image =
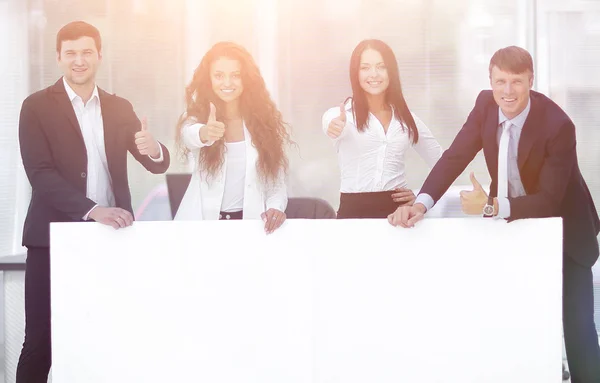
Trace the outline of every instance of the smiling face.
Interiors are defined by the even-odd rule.
[[[82,86],[95,83],[95,76],[102,59],[101,52],[98,52],[94,38],[85,36],[75,40],[62,41],[60,52],[57,53],[57,62],[62,71],[67,82],[71,85]]]
[[[210,69],[210,76],[212,88],[213,91],[223,102],[228,103],[238,100],[243,92],[243,85],[241,75],[241,63],[237,60],[224,57],[221,57],[212,62]]]
[[[517,74],[503,71],[496,66],[493,66],[490,74],[490,81],[493,93],[494,99],[506,117],[512,119],[521,113],[526,107],[528,103],[530,91],[533,85],[533,74],[529,71]]]
[[[378,95],[385,93],[389,85],[389,78],[387,68],[380,52],[373,49],[369,48],[364,50],[361,56],[358,76],[360,86],[367,94]]]

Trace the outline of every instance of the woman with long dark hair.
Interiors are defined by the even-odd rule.
[[[350,62],[350,78],[352,89],[352,96],[339,106],[329,109],[323,116],[323,130],[333,141],[337,152],[341,173],[340,204],[337,218],[385,218],[401,204],[413,204],[415,197],[413,192],[407,188],[405,172],[405,153],[412,146],[431,168],[442,155],[442,149],[425,124],[411,113],[403,96],[396,57],[390,47],[382,41],[373,39],[361,41],[353,51]]]
[[[286,218],[287,195],[285,181],[289,164],[285,149],[290,140],[288,131],[279,111],[271,99],[259,70],[252,57],[242,46],[229,42],[219,42],[208,51],[195,71],[192,81],[186,89],[187,109],[178,122],[178,140],[185,154],[191,153],[195,160],[195,168],[189,185],[176,214],[175,220],[231,219],[262,219],[265,223],[265,230],[268,234],[282,225]]]

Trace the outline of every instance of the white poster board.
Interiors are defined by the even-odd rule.
[[[490,219],[426,219],[411,229],[394,228],[384,220],[288,220],[280,230],[265,236],[261,221],[139,222],[121,231],[93,223],[51,224],[51,243],[53,383],[209,382],[214,383],[345,383],[386,382],[561,383],[562,340],[561,325],[562,232],[560,218],[508,222]]]

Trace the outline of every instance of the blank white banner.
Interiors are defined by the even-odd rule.
[[[371,382],[468,383],[560,383],[562,354],[561,312],[562,280],[562,232],[560,219],[540,219],[511,222],[483,219],[426,219],[412,229],[393,228],[384,220],[288,220],[280,230],[265,236],[261,221],[141,222],[120,231],[96,223],[60,223],[51,225],[51,243],[53,382],[58,383],[206,382],[215,383],[360,383]]]

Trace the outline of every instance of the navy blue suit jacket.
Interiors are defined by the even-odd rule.
[[[526,196],[509,198],[511,215],[509,221],[526,218],[563,217],[563,252],[580,264],[586,266],[592,266],[598,258],[598,246],[597,235],[600,229],[600,224],[597,212],[589,190],[580,172],[576,151],[575,126],[563,110],[545,95],[530,90],[531,108],[522,131],[518,148],[518,165]],[[490,196],[497,196],[498,149],[497,134],[498,124],[498,106],[494,100],[491,89],[480,92],[473,109],[449,149],[445,151],[427,178],[420,192],[429,194],[436,203],[482,148],[491,178]]]

